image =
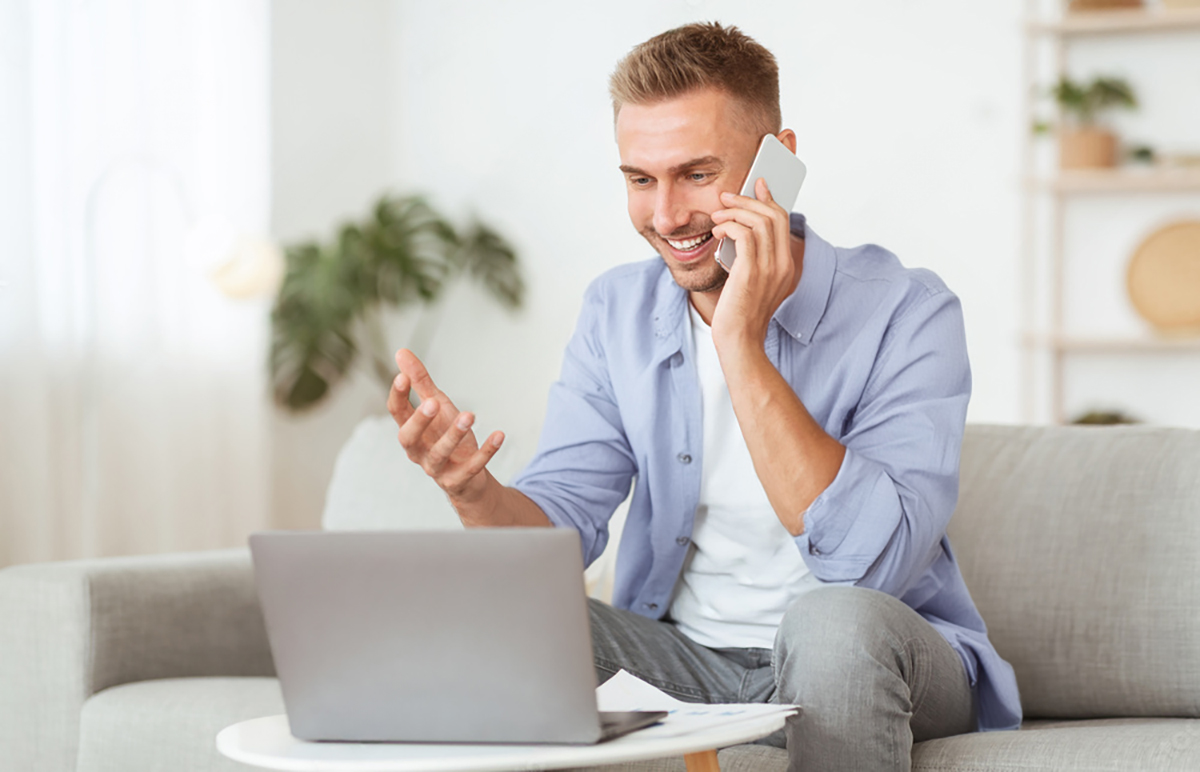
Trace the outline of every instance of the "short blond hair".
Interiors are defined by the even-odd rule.
[[[706,88],[715,88],[740,101],[746,109],[746,128],[760,136],[767,133],[776,134],[782,130],[777,63],[771,52],[734,26],[724,27],[718,22],[688,24],[660,34],[638,45],[620,61],[610,78],[609,89],[612,100],[615,120],[624,104],[650,104]]]

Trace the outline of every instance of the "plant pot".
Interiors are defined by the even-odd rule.
[[[1067,11],[1072,12],[1100,10],[1109,10],[1121,8],[1134,8],[1143,6],[1142,0],[1070,0]]]
[[[1059,136],[1059,167],[1063,169],[1111,168],[1117,165],[1117,136],[1109,131],[1097,128],[1061,129]]]

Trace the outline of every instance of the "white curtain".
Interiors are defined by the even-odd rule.
[[[268,402],[265,363],[268,298],[235,298],[221,291],[211,272],[236,244],[266,233],[269,214],[269,20],[268,0],[0,0],[0,563],[233,546],[266,523],[269,487]]]

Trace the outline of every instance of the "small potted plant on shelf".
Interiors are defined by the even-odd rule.
[[[1114,132],[1102,125],[1101,118],[1104,113],[1117,109],[1133,109],[1138,105],[1131,86],[1123,78],[1097,77],[1087,84],[1063,76],[1051,91],[1062,113],[1062,123],[1058,128],[1060,169],[1109,168],[1117,165],[1118,153],[1118,140]]]

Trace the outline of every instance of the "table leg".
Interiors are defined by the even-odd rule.
[[[684,755],[687,772],[720,772],[718,757],[716,749],[708,750]]]

